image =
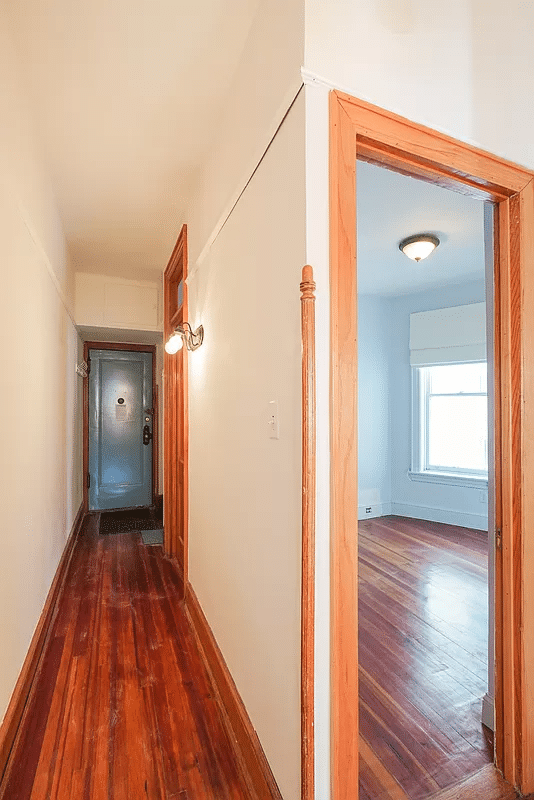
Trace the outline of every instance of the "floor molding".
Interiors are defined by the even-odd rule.
[[[251,721],[211,629],[192,587],[188,584],[186,598],[186,613],[197,638],[207,669],[218,697],[225,724],[231,741],[235,744],[237,757],[245,779],[249,783],[250,800],[283,800],[256,732]]]
[[[64,586],[64,582],[76,540],[81,529],[85,514],[83,501],[78,511],[48,594],[41,614],[0,729],[0,781],[4,775],[9,758],[29,695],[31,690],[59,600]]]
[[[487,514],[478,514],[434,507],[429,507],[398,502],[392,502],[391,507],[391,513],[394,515],[436,522],[487,531],[488,529],[488,519]]]

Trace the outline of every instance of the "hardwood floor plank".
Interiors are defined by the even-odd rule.
[[[0,791],[1,800],[193,800],[251,800],[247,780],[233,752],[206,670],[180,601],[183,592],[180,573],[159,547],[144,547],[139,534],[97,535],[97,515],[88,517],[67,574],[65,599],[56,614],[46,654],[28,703]]]
[[[359,655],[360,677],[360,795],[363,800],[424,800],[431,797],[449,798],[445,793],[485,767],[492,774],[492,744],[481,724],[481,699],[487,687],[487,533],[441,524],[391,516],[359,522]],[[489,786],[499,784],[489,776]]]

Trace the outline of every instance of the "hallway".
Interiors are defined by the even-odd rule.
[[[180,577],[173,563],[163,556],[160,546],[144,547],[138,533],[97,535],[98,514],[87,517],[74,549],[61,602],[0,791],[1,800],[34,800],[76,798],[87,800],[243,800],[251,796],[226,734],[219,708],[194,637],[178,599],[181,590]]]

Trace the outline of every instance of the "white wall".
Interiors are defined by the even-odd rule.
[[[450,286],[395,298],[391,302],[391,322],[393,335],[391,342],[391,386],[392,390],[391,423],[392,513],[400,515],[487,530],[487,490],[409,480],[408,473],[411,467],[411,369],[409,361],[410,313],[486,301],[484,280],[463,285]]]
[[[190,356],[190,578],[255,727],[285,800],[296,800],[300,795],[300,598],[301,553],[301,401],[300,280],[305,258],[305,214],[304,99],[300,96],[201,266],[189,278],[191,323],[205,325],[205,343]],[[269,400],[278,400],[280,439],[268,438]]]
[[[392,352],[393,339],[396,334],[392,326],[391,300],[380,296],[358,295],[358,514],[360,519],[380,516],[391,513],[391,482],[390,407],[396,402],[396,387],[391,386]],[[409,426],[409,416],[406,421]]]
[[[306,0],[305,67],[340,88],[368,101],[528,166],[534,166],[534,147],[530,133],[534,125],[534,107],[524,100],[534,92],[533,54],[529,45],[534,36],[534,6],[530,3],[503,4],[500,0],[405,0],[337,0]]]
[[[3,284],[0,332],[3,341],[2,380],[3,457],[0,468],[4,517],[0,532],[3,570],[0,586],[0,715],[5,711],[82,497],[80,404],[81,380],[74,371],[80,345],[72,317],[72,273],[56,208],[36,150],[24,92],[18,81],[18,68],[7,32],[0,20],[0,240],[2,244]]]

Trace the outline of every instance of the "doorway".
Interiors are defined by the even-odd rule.
[[[534,672],[534,627],[524,621],[534,619],[534,592],[527,568],[534,556],[534,541],[524,533],[534,524],[534,504],[531,484],[534,480],[534,426],[527,409],[534,408],[534,380],[524,366],[528,361],[534,327],[529,309],[534,303],[534,206],[533,173],[342,93],[331,92],[330,138],[331,342],[331,680],[331,776],[333,800],[353,800],[358,797],[358,669],[357,588],[354,577],[357,573],[357,421],[356,234],[356,163],[358,158],[427,180],[493,203],[495,214],[494,392],[495,398],[495,521],[496,525],[495,594],[496,715],[495,762],[508,781],[526,793],[534,791],[534,709],[532,681],[526,677]]]
[[[488,449],[494,429],[488,430],[488,371],[491,375],[491,349],[486,346],[486,306],[493,307],[493,240],[485,235],[485,218],[492,208],[481,201],[382,167],[357,161],[358,428],[360,800],[398,794],[404,798],[428,798],[452,786],[493,761],[492,734],[482,723],[482,702],[485,695],[490,729],[494,727],[488,689],[488,662],[493,663],[488,644]],[[404,255],[401,242],[418,234],[436,249],[417,261]]]
[[[116,510],[154,506],[157,483],[157,414],[155,364],[155,346],[148,345],[96,342],[86,342],[84,346],[84,359],[88,365],[88,378],[84,385],[84,504],[89,511]]]

